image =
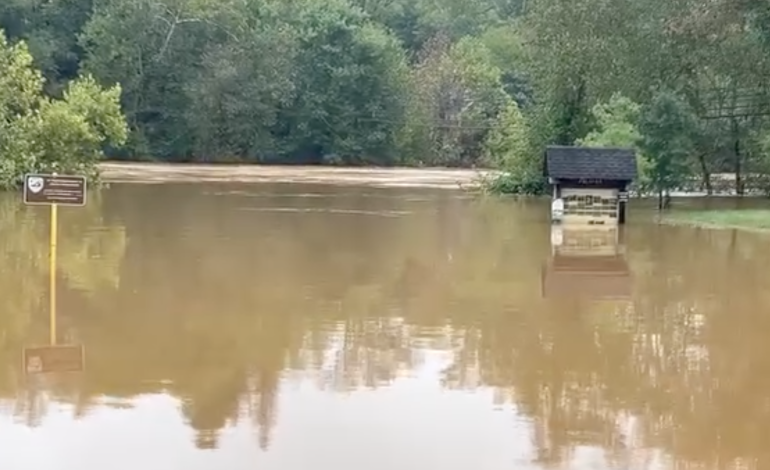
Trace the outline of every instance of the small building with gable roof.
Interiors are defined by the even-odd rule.
[[[546,150],[544,162],[544,173],[552,187],[553,199],[563,201],[563,223],[577,223],[595,225],[615,225],[625,223],[629,186],[638,176],[635,150],[630,148],[609,148],[562,146],[549,146]]]

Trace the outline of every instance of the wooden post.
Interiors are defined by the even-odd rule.
[[[57,270],[58,214],[58,205],[53,203],[50,207],[50,222],[49,253],[49,306],[50,324],[49,328],[50,340],[50,345],[56,345],[57,339],[57,301],[56,282]]]
[[[624,189],[618,193],[618,224],[621,225],[625,224],[626,220],[626,207],[628,199],[628,193],[626,188],[622,188]]]
[[[626,202],[624,201],[620,201],[618,211],[619,211],[618,216],[618,221],[620,225],[625,224],[626,220]]]

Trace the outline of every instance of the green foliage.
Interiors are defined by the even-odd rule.
[[[650,189],[650,161],[645,155],[640,145],[642,138],[638,127],[641,109],[639,105],[621,94],[614,94],[609,101],[596,104],[592,109],[592,117],[595,123],[595,128],[585,137],[578,140],[577,145],[592,147],[609,147],[632,148],[636,149],[639,176],[635,184],[636,190],[643,193]]]
[[[487,164],[503,171],[481,181],[485,190],[494,194],[506,194],[533,195],[542,194],[546,189],[546,184],[542,171],[542,154],[533,143],[531,129],[526,119],[515,102],[511,100],[499,116],[498,120],[486,138],[484,153]]]
[[[43,94],[43,80],[41,74],[33,68],[31,55],[23,42],[11,46],[0,33],[0,69],[5,72],[0,77],[0,185],[7,188],[18,184],[24,173],[35,171],[75,172],[95,176],[95,164],[102,156],[103,145],[120,145],[126,141],[127,131],[119,106],[120,86],[105,91],[89,76],[69,82],[60,100],[51,99]]]
[[[597,127],[585,137],[578,140],[578,144],[582,146],[607,147],[635,147],[641,136],[637,127],[637,123],[639,118],[640,106],[621,94],[614,94],[608,102],[596,104],[592,109],[592,115]]]
[[[108,149],[111,157],[173,161],[224,161],[358,165],[475,166],[490,164],[489,143],[500,138],[498,124],[507,119],[508,102],[515,101],[526,122],[533,156],[547,145],[629,145],[636,141],[634,106],[650,107],[658,90],[673,89],[690,108],[698,131],[692,137],[694,147],[680,167],[707,186],[713,173],[733,172],[737,184],[768,174],[767,151],[757,140],[770,105],[761,93],[770,73],[770,39],[766,1],[688,0],[672,1],[540,0],[291,0],[62,0],[55,2],[10,0],[0,5],[0,24],[14,43],[24,40],[32,54],[34,63],[10,66],[7,51],[1,81],[27,84],[24,92],[3,95],[5,106],[25,108],[43,92],[59,98],[81,71],[92,75],[97,84],[121,86],[121,102],[130,130],[124,150]],[[16,162],[3,164],[27,166],[34,153],[29,144],[14,136]],[[50,118],[62,120],[80,140],[85,136],[76,119],[65,119],[56,107],[46,110]],[[4,130],[7,137],[34,125],[18,119],[13,130]],[[46,78],[18,78],[33,65]],[[655,156],[645,154],[639,165],[645,169]]]
[[[515,102],[511,101],[504,109],[487,137],[485,144],[485,155],[487,162],[493,166],[510,170],[514,168],[520,169],[522,173],[532,174],[538,170],[536,162],[532,158],[533,151],[531,142],[529,125]]]
[[[649,165],[646,169],[649,179],[650,189],[659,194],[666,193],[683,185],[689,173],[688,160],[693,156],[695,148],[694,137],[697,131],[697,126],[694,115],[683,100],[671,92],[661,92],[642,111],[639,128],[642,136],[639,143],[640,148],[648,157]]]
[[[489,28],[480,36],[480,40],[490,51],[493,64],[501,71],[501,80],[506,93],[516,101],[522,109],[532,105],[532,95],[531,84],[525,68],[526,54],[526,48],[522,36],[515,26],[509,24]]]
[[[484,192],[496,195],[508,195],[535,196],[545,194],[548,188],[545,178],[538,176],[532,176],[515,172],[504,172],[502,173],[483,177],[480,181]]]
[[[0,7],[0,29],[5,29],[11,38],[24,40],[32,53],[36,67],[42,70],[46,79],[46,91],[58,95],[67,81],[76,78],[80,59],[77,47],[77,34],[88,19],[91,8],[91,1],[73,0],[60,0],[53,2],[42,2],[34,0],[5,0]]]
[[[474,38],[465,38],[453,45],[446,36],[437,36],[427,43],[411,76],[413,90],[404,139],[406,148],[419,157],[419,162],[423,164],[446,166],[468,166],[480,163],[483,156],[483,140],[490,128],[494,125],[497,115],[509,100],[500,82],[500,70],[494,65],[491,53],[482,42]]]
[[[732,210],[704,210],[674,211],[668,214],[664,220],[665,222],[675,224],[682,224],[713,228],[719,228],[753,230],[760,230],[765,231],[770,230],[770,211],[761,209],[748,210],[750,209],[738,210],[730,209]]]

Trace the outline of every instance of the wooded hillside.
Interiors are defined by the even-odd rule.
[[[653,187],[672,186],[689,173],[700,178],[715,172],[737,173],[739,190],[746,174],[764,174],[770,166],[770,104],[767,87],[770,76],[770,4],[761,0],[435,0],[4,0],[0,8],[0,24],[11,44],[24,40],[47,81],[45,91],[57,98],[78,75],[91,74],[104,87],[120,84],[123,108],[130,129],[128,145],[115,157],[172,161],[247,161],[252,162],[454,166],[493,165],[515,170],[517,182],[527,182],[536,168],[535,157],[546,144],[634,145],[639,148],[648,181]]]

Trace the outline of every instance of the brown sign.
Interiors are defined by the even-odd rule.
[[[84,370],[85,357],[84,356],[84,347],[81,345],[58,345],[56,346],[45,346],[25,348],[23,354],[23,364],[25,373],[30,374],[35,374],[57,372],[79,372]]]
[[[55,205],[84,206],[86,203],[86,178],[82,176],[68,176],[33,174],[27,174],[24,179],[24,203],[30,205]]]

